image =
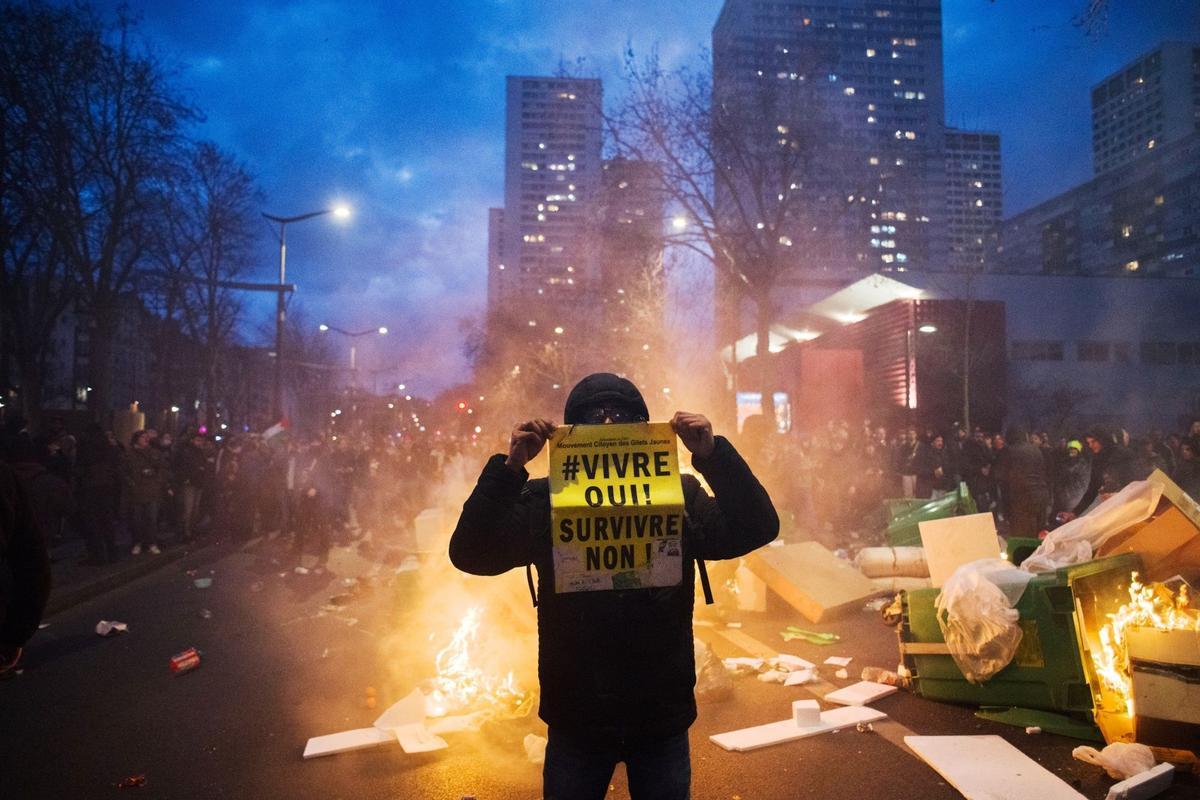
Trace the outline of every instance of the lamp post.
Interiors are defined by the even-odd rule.
[[[329,214],[341,219],[349,217],[351,211],[344,205],[288,217],[283,217],[261,212],[264,218],[279,225],[280,260],[279,269],[279,288],[277,292],[275,347],[275,355],[273,375],[272,414],[277,421],[282,415],[282,379],[283,339],[285,318],[284,287],[286,276],[286,226],[290,223],[298,222]]]
[[[351,342],[350,349],[350,368],[352,373],[354,385],[357,389],[357,366],[356,361],[357,339],[371,334],[384,335],[388,334],[388,328],[384,326],[360,331],[349,331],[323,323],[318,326],[321,332],[333,331],[349,338]]]

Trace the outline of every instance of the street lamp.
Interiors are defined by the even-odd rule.
[[[374,334],[381,335],[386,335],[389,329],[385,326],[358,331],[349,331],[333,326],[322,323],[318,327],[321,332],[327,332],[332,331],[347,337],[351,340],[350,355],[350,368],[355,377],[354,383],[357,387],[356,344],[357,339],[361,337]]]
[[[276,419],[282,417],[282,383],[283,333],[285,320],[284,285],[286,278],[286,226],[290,223],[299,222],[332,213],[337,219],[347,219],[350,215],[350,209],[342,204],[338,206],[289,217],[283,217],[261,212],[264,218],[279,225],[280,260],[279,273],[279,287],[277,291],[277,306],[272,405],[273,414]]]

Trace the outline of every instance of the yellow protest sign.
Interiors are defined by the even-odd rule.
[[[555,589],[558,593],[678,585],[682,579],[682,539],[684,502],[675,435],[668,422],[600,425],[568,425],[559,427],[549,440],[549,468]]]

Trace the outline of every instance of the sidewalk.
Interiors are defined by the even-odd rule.
[[[124,547],[120,560],[113,564],[94,566],[80,563],[86,556],[85,544],[81,539],[73,538],[57,544],[51,551],[52,590],[44,615],[46,618],[127,583],[177,561],[209,542],[197,541],[184,545],[172,540],[162,545],[162,553],[158,555],[144,553],[135,557]]]

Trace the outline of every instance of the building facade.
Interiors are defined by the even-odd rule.
[[[947,129],[945,135],[946,157],[946,185],[948,252],[948,267],[954,271],[972,270],[979,271],[984,268],[987,247],[994,229],[1001,223],[1003,213],[1000,138],[998,133]]]
[[[495,225],[494,263],[489,265],[489,317],[528,327],[527,336],[535,342],[550,342],[556,337],[587,336],[598,315],[587,313],[584,300],[598,278],[595,258],[587,243],[602,175],[601,152],[601,85],[598,80],[551,77],[508,76],[506,85],[505,207],[489,214],[489,223]]]
[[[1157,147],[1177,141],[1200,130],[1200,43],[1168,42],[1143,55],[1097,84],[1091,89],[1093,162],[1095,174],[1100,175],[1134,161]]]
[[[1153,148],[1141,157],[1009,219],[1000,226],[996,242],[988,256],[988,271],[1019,273],[1200,277],[1200,133],[1193,133],[1184,138]]]
[[[885,267],[942,268],[946,258],[943,68],[940,3],[936,0],[846,0],[836,2],[727,0],[712,33],[714,104],[741,102],[751,116],[743,124],[748,148],[771,147],[793,135],[800,151],[800,175],[782,186],[762,186],[763,204],[769,211],[774,203],[788,203],[791,228],[776,232],[795,246],[783,280],[801,282],[825,275],[863,275]],[[736,172],[736,157],[716,143],[718,160]],[[768,109],[771,119],[752,118],[761,109]]]

